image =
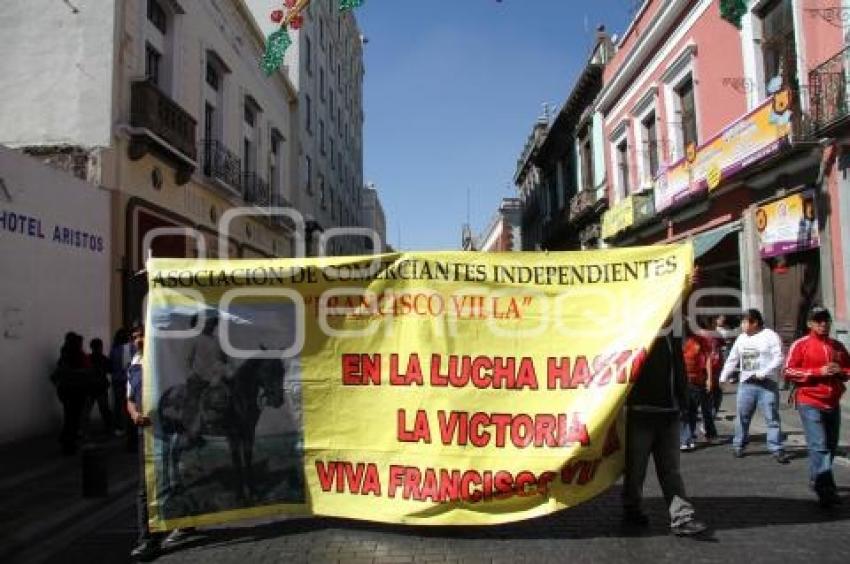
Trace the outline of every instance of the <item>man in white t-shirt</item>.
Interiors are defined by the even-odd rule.
[[[756,309],[747,309],[742,316],[741,326],[742,332],[734,343],[720,375],[720,381],[725,382],[736,369],[741,373],[737,396],[737,413],[733,443],[733,452],[736,458],[742,458],[749,436],[749,426],[757,405],[764,416],[767,428],[767,446],[776,461],[785,465],[791,460],[783,450],[779,411],[779,393],[778,380],[783,364],[781,339],[775,332],[765,327],[761,312]]]

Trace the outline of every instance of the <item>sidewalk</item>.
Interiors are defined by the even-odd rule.
[[[805,434],[797,410],[788,402],[789,396],[789,390],[781,390],[780,394],[781,398],[779,409],[782,431],[785,438],[785,446],[790,450],[798,450],[805,453],[806,443]],[[730,436],[734,434],[734,428],[736,385],[726,384],[724,388],[726,391],[717,423],[719,431]],[[850,410],[842,409],[839,454],[835,460],[836,464],[850,466],[850,414]],[[752,419],[750,429],[750,434],[755,436],[756,440],[763,442],[766,429],[762,414],[757,410]]]
[[[137,484],[138,460],[136,453],[126,453],[125,438],[101,436],[85,443],[103,448],[105,454],[109,481],[107,497],[84,498],[82,491],[82,450],[74,456],[62,456],[56,438],[51,436],[0,446],[0,500],[0,562],[37,562],[37,552],[66,539],[75,539],[91,530],[91,519],[102,520],[105,511],[117,503],[124,505],[134,502],[128,492],[134,492]]]

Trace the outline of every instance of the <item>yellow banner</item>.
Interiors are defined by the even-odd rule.
[[[655,210],[661,211],[707,189],[711,191],[719,187],[723,180],[778,151],[788,142],[791,133],[792,103],[792,91],[785,89],[774,94],[758,106],[699,147],[691,146],[686,149],[684,158],[673,164],[658,176],[655,192]]]
[[[581,252],[492,254],[463,252],[409,253],[363,257],[225,261],[168,259],[150,260],[143,404],[154,425],[145,434],[146,476],[152,528],[162,529],[289,514],[308,514],[415,524],[490,524],[534,517],[579,504],[607,489],[621,474],[623,461],[622,407],[640,359],[685,289],[692,266],[692,246],[682,245]]]

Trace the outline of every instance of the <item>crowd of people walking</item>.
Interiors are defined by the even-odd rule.
[[[80,438],[90,430],[90,414],[96,403],[104,433],[131,436],[127,433],[129,422],[126,406],[127,372],[132,354],[128,330],[120,329],[115,333],[108,357],[104,352],[104,342],[97,337],[90,340],[88,353],[84,347],[84,337],[72,331],[66,333],[56,366],[50,377],[63,408],[63,421],[60,439],[62,453],[69,456],[76,452]]]

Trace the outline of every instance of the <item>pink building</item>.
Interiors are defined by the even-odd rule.
[[[817,0],[755,0],[737,14],[738,2],[703,0],[647,0],[618,42],[616,54],[604,71],[604,86],[597,99],[597,109],[604,118],[604,147],[610,208],[603,219],[603,239],[614,246],[693,240],[703,287],[724,287],[740,291],[740,297],[716,296],[699,304],[759,308],[788,344],[805,330],[805,312],[814,304],[822,304],[834,311],[836,336],[848,343],[848,267],[842,251],[850,246],[850,163],[845,155],[850,122],[847,93],[849,52],[844,45],[850,9],[825,7]]]

